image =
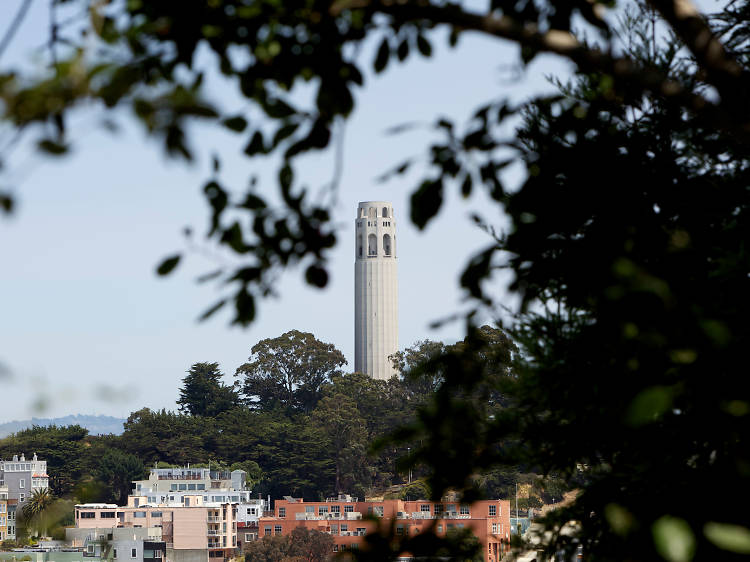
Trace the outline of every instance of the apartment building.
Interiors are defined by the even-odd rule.
[[[233,557],[237,546],[237,505],[229,503],[203,503],[203,496],[188,497],[185,505],[168,505],[164,506],[136,505],[137,497],[130,496],[128,506],[118,506],[111,504],[81,504],[75,506],[75,527],[81,529],[146,529],[146,533],[152,542],[165,542],[166,562],[204,562],[221,559],[227,560]]]
[[[152,495],[164,495],[177,492],[205,492],[213,490],[223,490],[246,491],[246,472],[242,470],[229,471],[220,471],[207,468],[192,468],[188,467],[170,468],[151,468],[148,480],[133,481],[133,495],[143,495],[146,491]]]
[[[104,560],[111,562],[164,562],[166,558],[166,543],[154,537],[157,533],[145,528],[66,528],[66,542],[68,548],[80,550],[86,562],[92,558]]]
[[[350,496],[341,496],[321,502],[306,502],[300,498],[287,497],[275,502],[273,516],[261,517],[259,521],[259,536],[288,535],[298,526],[331,534],[334,540],[334,552],[360,548],[364,536],[375,529],[375,523],[362,517],[369,515],[382,519],[386,525],[394,524],[397,535],[411,536],[432,528],[440,536],[462,529],[470,529],[483,546],[485,562],[498,562],[508,549],[510,538],[510,502],[506,500],[485,500],[468,505],[447,501],[443,502],[391,500],[375,501],[360,501]]]
[[[36,452],[29,461],[22,452],[20,455],[14,455],[11,460],[0,460],[0,486],[5,486],[8,490],[7,521],[6,539],[16,539],[15,532],[16,511],[21,509],[34,491],[49,487],[49,477],[47,473],[47,461],[38,459]]]
[[[7,486],[0,486],[0,541],[6,540],[8,532],[7,524],[8,506],[8,490]]]

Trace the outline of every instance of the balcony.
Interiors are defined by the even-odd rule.
[[[207,521],[210,523],[218,523],[222,522],[222,518],[219,516],[207,516]]]
[[[214,530],[211,529],[207,530],[207,536],[220,536],[221,534],[222,533],[218,530]]]

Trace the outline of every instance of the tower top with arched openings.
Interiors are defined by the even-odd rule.
[[[392,203],[385,201],[367,201],[359,203],[357,211],[356,226],[355,256],[356,260],[391,259],[396,259],[396,223]]]
[[[385,380],[397,373],[389,357],[398,351],[398,302],[396,225],[392,203],[384,201],[366,201],[358,203],[355,234],[355,370],[369,375],[374,378]]]

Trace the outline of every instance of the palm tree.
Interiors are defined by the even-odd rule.
[[[46,529],[45,512],[53,502],[54,498],[51,492],[47,487],[33,490],[29,499],[22,509],[23,516],[28,523],[36,522],[37,532],[38,530],[43,537],[46,533]]]

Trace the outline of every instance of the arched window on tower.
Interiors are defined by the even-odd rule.
[[[368,210],[368,218],[376,218],[376,216],[377,212],[375,207],[369,207]]]
[[[363,244],[364,236],[362,235],[363,236],[358,236],[358,257],[363,257]]]
[[[383,207],[382,212],[382,217],[384,218],[388,218],[389,214],[388,213],[388,209],[387,207]]]
[[[389,234],[384,234],[383,239],[383,245],[384,253],[387,257],[391,255],[391,238]]]
[[[364,218],[365,216],[365,209],[363,208],[359,208],[359,218]]]
[[[375,234],[368,234],[368,256],[377,256],[377,239]]]

